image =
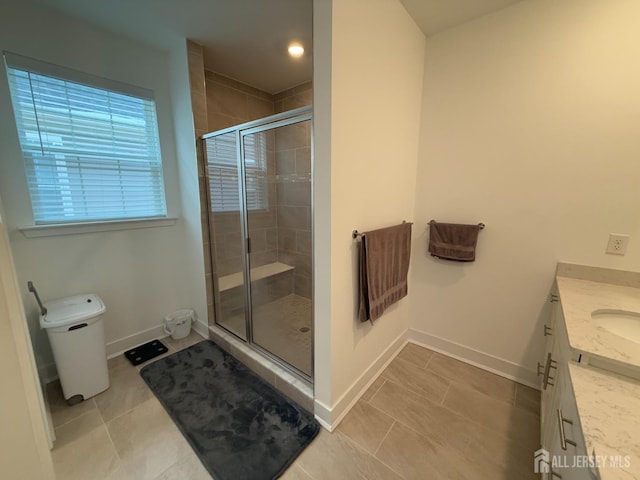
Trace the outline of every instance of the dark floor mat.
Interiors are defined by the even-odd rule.
[[[159,360],[141,370],[140,374],[173,419],[209,473],[217,480],[270,480],[279,477],[319,432],[319,425],[312,415],[284,396],[211,341],[204,341]]]
[[[168,348],[163,343],[158,340],[154,340],[129,350],[124,353],[125,357],[135,366],[145,362],[168,351]]]

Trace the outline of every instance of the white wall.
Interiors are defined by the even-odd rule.
[[[105,330],[108,343],[157,326],[165,315],[179,308],[196,307],[200,316],[206,319],[206,301],[200,298],[203,288],[202,262],[196,263],[194,254],[188,254],[187,238],[190,234],[184,223],[192,221],[193,212],[189,212],[188,218],[181,217],[181,209],[169,70],[183,65],[170,65],[167,54],[46,8],[33,6],[27,2],[12,2],[3,6],[3,14],[0,18],[0,49],[9,51],[153,90],[156,98],[167,199],[168,215],[180,217],[176,226],[27,239],[16,229],[33,223],[21,154],[12,113],[8,87],[3,66],[0,76],[0,189],[7,213],[7,222],[21,287],[30,322],[36,350],[41,364],[51,362],[46,336],[38,328],[34,302],[26,291],[26,280],[33,280],[45,300],[83,292],[96,292],[106,302]],[[110,351],[130,347],[144,339],[144,335],[110,345]],[[147,335],[157,336],[159,332],[153,331]],[[182,161],[190,160],[181,154]],[[192,208],[200,210],[196,202]]]
[[[316,73],[315,109],[316,145],[330,140],[330,167],[320,164],[329,160],[324,150],[315,158],[316,172],[316,250],[321,235],[327,237],[324,210],[330,194],[330,260],[316,251],[317,261],[330,262],[330,317],[316,315],[316,328],[330,333],[330,379],[320,378],[328,369],[318,370],[318,363],[327,361],[326,355],[316,360],[316,396],[322,408],[330,410],[331,422],[335,420],[376,371],[376,362],[403,335],[409,324],[409,300],[401,300],[373,325],[357,321],[357,249],[351,235],[353,229],[368,230],[413,220],[415,183],[425,38],[398,0],[341,0],[332,4],[330,87],[323,80],[326,70]],[[327,117],[318,102],[326,102],[331,100],[330,133],[317,128],[326,126]],[[330,193],[325,176],[330,170]],[[322,352],[323,345],[316,344],[316,352]],[[330,384],[330,394],[321,391]],[[320,245],[326,255],[329,247]],[[316,62],[316,69],[327,67]],[[316,302],[321,298],[316,287]]]
[[[634,0],[567,0],[560,2],[527,1],[427,39],[426,47],[419,165],[417,177],[416,216],[421,237],[414,245],[412,266],[411,327],[419,332],[412,337],[528,381],[535,381],[534,366],[540,355],[545,298],[552,284],[557,260],[631,270],[640,270],[640,226],[638,210],[640,203],[640,61],[640,3]],[[468,223],[485,222],[488,227],[480,234],[476,263],[464,264],[436,260],[426,254],[426,221],[432,220]],[[604,254],[609,232],[631,234],[629,250],[625,257]]]

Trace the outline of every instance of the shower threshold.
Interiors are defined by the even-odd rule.
[[[238,338],[233,334],[218,325],[213,325],[209,327],[210,338],[222,348],[239,360],[255,373],[308,411],[314,412],[314,399],[312,383],[298,374],[294,373],[269,357]]]

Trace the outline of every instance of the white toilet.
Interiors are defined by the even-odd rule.
[[[47,312],[40,316],[40,325],[47,331],[65,399],[71,405],[96,395],[109,387],[109,380],[103,322],[103,318],[106,308],[101,299],[95,294],[83,294],[44,303]]]

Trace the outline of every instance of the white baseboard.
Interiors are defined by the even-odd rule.
[[[515,363],[442,338],[431,334],[413,329],[409,329],[407,335],[408,341],[425,347],[447,356],[451,357],[522,384],[536,389],[540,389],[539,381],[536,372]]]
[[[318,400],[314,400],[314,413],[316,418],[323,427],[329,431],[333,431],[344,417],[369,387],[378,377],[387,366],[407,343],[406,334],[406,330],[392,342],[356,380],[338,400],[330,408],[326,405]]]
[[[320,424],[323,428],[330,432],[332,432],[334,428],[331,424],[330,420],[331,416],[331,409],[323,403],[316,399],[314,401],[314,417]]]
[[[193,321],[192,327],[195,331],[205,338],[209,338],[209,329],[208,325],[207,325],[200,320],[199,319],[194,322]]]
[[[156,339],[161,339],[167,337],[162,325],[159,325],[151,328],[114,341],[107,344],[107,356],[109,359],[117,356],[132,348]],[[209,338],[208,327],[199,320],[192,323],[192,328],[198,333],[205,338]]]
[[[125,337],[108,343],[106,344],[107,357],[109,359],[117,356],[132,348],[156,339],[161,339],[167,336],[164,332],[162,325],[158,325],[151,328]]]

